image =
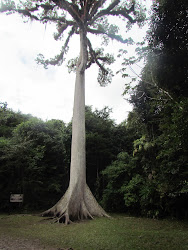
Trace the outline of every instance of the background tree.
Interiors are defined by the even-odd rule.
[[[8,108],[8,104],[6,103],[0,102],[0,137],[10,138],[12,136],[12,132],[15,127],[22,122],[29,120],[31,117],[32,116],[28,114],[26,115],[19,112],[15,112],[12,110]]]
[[[24,193],[24,209],[43,209],[50,205],[60,197],[62,190],[65,191],[68,185],[68,176],[69,156],[67,156],[66,147],[66,143],[67,137],[65,124],[61,121],[55,120],[44,122],[36,118],[30,118],[29,121],[22,122],[15,127],[10,138],[9,139],[1,138],[1,156],[0,161],[1,183],[0,188],[3,196],[1,198],[5,200],[0,209],[5,209],[8,205],[7,201],[9,197],[10,192],[15,193]]]
[[[9,161],[6,157],[9,152],[9,148],[11,147],[12,143],[13,132],[16,126],[23,122],[25,122],[32,118],[31,117],[30,115],[24,115],[19,112],[14,112],[13,110],[9,109],[7,103],[0,103],[0,187],[1,193],[0,197],[1,203],[0,209],[8,209],[9,205],[9,198],[11,190],[12,184],[15,182],[13,181],[18,182],[16,175],[19,175],[18,170],[17,172],[10,166]]]
[[[129,132],[128,133],[124,124],[116,125],[114,121],[110,117],[112,110],[107,107],[101,110],[94,110],[93,112],[91,107],[86,106],[86,151],[87,173],[87,181],[89,186],[97,199],[101,201],[103,190],[105,185],[102,173],[102,171],[114,161],[119,153],[126,150],[132,153],[132,143]]]
[[[12,111],[8,109],[7,104],[2,104],[1,115],[2,127],[0,124],[0,178],[1,182],[0,187],[0,199],[1,201],[0,210],[6,211],[14,208],[9,202],[9,198],[10,192],[15,193],[24,193],[24,202],[22,207],[24,211],[42,209],[52,206],[61,196],[62,192],[65,192],[68,186],[70,158],[71,135],[72,123],[66,125],[61,121],[57,120],[43,121],[37,118]],[[126,132],[123,126],[117,126],[110,118],[111,110],[107,107],[102,110],[96,110],[92,111],[92,108],[86,106],[86,142],[87,148],[86,152],[87,168],[87,181],[92,191],[99,200],[101,199],[104,182],[101,173],[112,161],[116,159],[116,155],[127,145],[127,137]],[[14,119],[14,123],[8,122],[5,124],[4,122],[10,113]],[[10,129],[9,137],[4,137]],[[26,116],[29,120],[24,120]]]
[[[187,4],[185,0],[177,1],[162,0],[164,1],[154,1],[150,27],[146,39],[148,43],[148,47],[137,48],[138,57],[133,57],[129,59],[125,58],[123,62],[123,75],[125,78],[125,66],[138,62],[141,58],[145,57],[146,64],[139,79],[138,84],[132,83],[126,85],[125,92],[130,94],[130,101],[133,106],[133,110],[129,115],[127,122],[127,128],[131,129],[136,132],[133,141],[133,151],[131,155],[126,152],[119,154],[116,160],[108,167],[103,172],[108,184],[104,190],[103,199],[104,206],[112,211],[119,209],[122,211],[127,211],[152,217],[156,217],[171,216],[179,218],[187,218],[188,191],[187,178],[187,166],[188,162],[187,153],[187,146],[184,144],[187,139],[187,127],[188,123],[187,116],[187,46]],[[114,204],[112,197],[118,201]],[[115,204],[119,204],[118,208]]]
[[[134,106],[133,110],[129,115],[126,129],[132,131],[136,130],[135,124],[140,124],[140,129],[139,133],[133,135],[131,141],[133,145],[132,152],[125,151],[118,154],[117,159],[108,166],[103,172],[106,185],[104,189],[102,202],[107,211],[111,211],[115,212],[120,211],[143,215],[151,217],[159,217],[170,216],[180,218],[187,218],[187,201],[188,197],[187,174],[187,166],[188,162],[187,153],[187,147],[185,143],[187,139],[187,101],[181,101],[181,105],[170,99],[166,99],[166,94],[162,94],[160,90],[156,88],[155,89],[141,81],[131,96],[131,102]]]
[[[108,65],[114,61],[113,57],[108,54],[104,55],[102,49],[94,50],[88,34],[101,35],[108,39],[114,39],[127,44],[128,39],[124,40],[118,33],[118,26],[109,24],[107,16],[118,16],[123,19],[127,19],[129,23],[134,23],[143,19],[134,1],[129,2],[125,1],[115,0],[111,2],[102,0],[100,1],[93,0],[79,1],[65,1],[67,0],[57,1],[55,0],[51,2],[40,1],[21,3],[16,7],[13,1],[1,5],[1,12],[7,11],[20,13],[30,18],[43,22],[57,22],[57,33],[54,39],[60,39],[65,30],[70,29],[60,54],[53,59],[49,60],[45,60],[41,54],[38,58],[38,62],[42,63],[46,67],[50,64],[54,65],[61,64],[64,60],[64,56],[68,49],[68,43],[73,34],[79,34],[80,40],[80,53],[78,58],[69,62],[69,69],[76,69],[75,93],[73,114],[72,133],[71,163],[70,174],[70,181],[68,190],[59,202],[50,209],[43,213],[43,215],[52,215],[58,217],[58,221],[63,221],[67,224],[72,220],[96,216],[108,216],[98,204],[86,184],[86,171],[85,138],[85,70],[95,62],[99,67],[99,71],[98,80],[101,85],[104,85],[111,81],[112,73],[109,69],[105,68],[106,63]]]
[[[150,29],[148,33],[149,50],[149,54],[148,58],[150,66],[150,70],[153,78],[153,81],[157,83],[158,86],[167,91],[174,98],[188,97],[187,70],[188,65],[187,44],[188,43],[187,36],[188,23],[187,12],[187,4],[186,0],[174,1],[166,0],[164,1],[156,1],[153,7],[153,12],[150,25]]]

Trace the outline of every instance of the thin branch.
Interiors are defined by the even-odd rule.
[[[90,62],[87,67],[88,68],[94,63],[96,63],[97,59],[97,55],[93,48],[92,49],[92,45],[89,39],[87,38],[89,50],[91,58]]]
[[[132,23],[136,23],[138,21],[142,21],[139,19],[133,19],[128,13],[126,8],[125,8],[121,10],[112,11],[107,15],[120,16],[125,17],[127,19]]]
[[[121,36],[105,32],[106,31],[92,29],[88,28],[87,30],[89,33],[96,34],[107,35],[109,38],[114,39],[122,43],[126,43],[130,41],[127,39],[124,40]]]
[[[30,10],[26,8],[24,9],[16,9],[10,6],[2,6],[0,9],[0,11],[1,13],[6,12],[11,12],[9,11],[17,12],[24,15],[25,16],[30,17],[28,18],[34,19],[38,21],[40,19],[36,16],[31,14],[30,11],[33,12],[33,11],[37,11],[39,8],[40,7],[36,5],[36,7],[30,9]]]
[[[134,74],[139,78],[142,79],[141,76],[136,73],[130,65],[129,66],[129,67]]]
[[[73,27],[69,33],[64,45],[62,48],[62,51],[58,57],[54,62],[55,62],[55,66],[60,60],[63,61],[64,60],[64,56],[66,52],[67,46],[68,48],[68,44],[69,42],[71,37],[74,33],[75,28]]]
[[[103,5],[106,1],[107,0],[101,0],[99,1],[95,1],[95,2],[92,9],[91,9],[90,13],[90,17],[93,17],[97,12],[99,7]]]
[[[153,84],[148,81],[147,81],[144,79],[134,71],[130,65],[129,66],[129,67],[134,74],[142,81],[152,86],[155,86],[156,87],[165,94],[172,100],[173,100],[172,96],[166,91],[158,86],[158,85],[155,81],[151,70],[150,74],[151,72],[151,76]],[[156,99],[154,98],[150,98],[151,99]],[[148,99],[149,97],[147,95]]]
[[[58,33],[54,33],[54,39],[57,40],[60,38],[63,33],[67,28],[68,27],[70,26],[67,24],[63,24],[59,23],[58,26],[57,30],[58,28]]]
[[[107,73],[109,71],[105,69],[103,65],[99,62],[99,59],[104,61],[104,58],[106,57],[103,57],[97,58],[97,56],[95,52],[92,47],[91,43],[89,39],[87,39],[88,41],[88,45],[91,57],[91,61],[90,62],[87,66],[88,69],[92,64],[92,63],[96,63],[100,68],[102,71],[103,72]]]
[[[77,5],[75,4],[71,4],[70,2],[70,6],[69,10],[68,10],[71,15],[74,19],[75,20],[79,23],[77,24],[82,24],[83,22],[81,16],[81,14]]]
[[[23,14],[23,15],[28,17],[32,19],[36,19],[34,20],[39,21],[39,18],[37,16],[33,15],[27,10],[25,9],[26,10],[16,9],[14,10],[12,10],[18,12],[19,14]]]
[[[68,20],[63,17],[51,17],[45,16],[47,17],[42,17],[42,18],[37,20],[41,21],[48,20],[49,21],[56,22],[60,21],[60,22],[65,24],[69,26],[77,25],[76,24],[76,22]]]
[[[145,94],[145,92],[143,92],[141,96],[137,98],[138,100],[142,98]]]
[[[85,67],[88,68],[94,63],[95,63],[96,59],[95,51],[93,50],[90,40],[87,38],[88,45],[91,58],[87,66]]]
[[[31,12],[33,12],[38,11],[40,7],[44,9],[45,11],[49,10],[53,10],[55,6],[55,5],[53,6],[41,4],[41,5],[36,4],[36,6],[31,8],[19,9],[13,8],[9,6],[3,6],[0,8],[0,12],[4,12],[13,11],[23,15],[32,19],[35,19],[37,21],[50,21],[57,22],[59,21],[68,25],[72,26],[76,24],[74,21],[67,20],[66,18],[62,17],[51,17],[47,16],[40,18],[35,15],[32,15]]]
[[[83,8],[83,12],[82,10],[84,20],[87,21],[89,19],[90,15],[90,13],[92,9],[95,4],[95,0],[86,1],[86,0],[84,2],[84,6],[81,8]]]
[[[24,11],[31,12],[38,11],[40,7],[44,9],[46,11],[53,10],[55,7],[55,5],[44,4],[38,5],[40,4],[36,4],[35,7],[29,8],[26,7],[25,9],[16,9],[10,6],[3,5],[0,9],[0,12],[13,11]]]
[[[173,100],[173,97],[165,90],[159,87],[158,88],[162,91],[172,100]],[[158,86],[156,82],[155,81],[152,70],[150,71],[151,75],[152,82],[153,82],[155,86]]]
[[[106,11],[110,12],[108,11],[110,11],[117,6],[120,2],[120,0],[115,0],[115,1],[111,3],[108,7],[107,9],[106,7]]]
[[[98,18],[104,15],[104,12],[107,13],[111,10],[117,5],[120,3],[120,0],[116,0],[107,7],[109,8],[106,8],[106,9],[99,12],[96,16],[96,17],[93,16],[97,13],[97,11],[101,3],[101,5],[105,2],[107,1],[99,1],[96,3],[91,11],[90,16],[93,17],[95,17],[92,19],[90,24],[92,23]]]
[[[134,4],[132,5],[130,9],[124,8],[117,10],[113,10],[120,2],[120,0],[115,0],[114,2],[109,5],[106,9],[102,10],[95,16],[93,18],[89,23],[90,24],[94,23],[97,19],[101,17],[106,15],[121,16],[126,18],[132,23],[134,23],[138,21],[142,21],[141,20],[133,19],[129,14],[132,12],[134,12],[135,6]]]
[[[66,53],[68,48],[68,44],[72,35],[73,35],[75,31],[75,27],[72,27],[71,31],[70,31],[66,40],[63,47],[62,48],[61,53],[53,59],[47,60],[49,59],[45,60],[42,58],[45,58],[41,55],[39,55],[43,57],[41,58],[37,58],[37,63],[39,64],[43,64],[46,69],[47,67],[47,65],[54,65],[61,64],[64,60],[64,56]]]
[[[77,24],[81,25],[79,24],[82,24],[82,21],[81,16],[79,12],[78,6],[77,5],[73,3],[69,3],[68,1],[64,0],[52,0],[55,4],[61,8],[62,8],[68,12],[77,23]]]

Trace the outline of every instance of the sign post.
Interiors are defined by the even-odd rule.
[[[11,194],[10,197],[10,202],[19,203],[23,203],[23,194]]]

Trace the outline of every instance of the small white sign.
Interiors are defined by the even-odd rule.
[[[10,197],[10,202],[23,202],[23,194],[11,194]]]

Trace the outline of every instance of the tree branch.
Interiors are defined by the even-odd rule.
[[[3,6],[0,8],[0,12],[8,12],[13,11],[28,17],[37,21],[50,21],[57,22],[59,21],[64,23],[70,26],[72,26],[76,24],[74,21],[67,20],[66,18],[62,17],[51,17],[47,16],[40,18],[35,15],[32,15],[31,12],[33,12],[38,11],[40,7],[44,9],[45,11],[52,10],[54,9],[55,5],[51,6],[52,5],[42,4],[40,5],[36,4],[36,6],[31,8],[19,9],[14,8],[10,6]]]
[[[95,16],[93,18],[89,23],[90,24],[94,23],[94,21],[95,21],[99,18],[106,15],[121,16],[126,18],[132,23],[134,23],[141,20],[133,19],[129,14],[132,12],[134,12],[135,8],[134,2],[130,9],[124,8],[117,10],[113,10],[120,2],[120,0],[115,0],[114,2],[109,5],[106,9],[102,10]]]
[[[58,23],[58,29],[57,27],[58,33],[55,33],[54,35],[54,39],[57,40],[60,38],[63,33],[67,28],[67,27],[70,25],[66,24],[62,23],[64,24]]]
[[[69,26],[77,25],[76,24],[76,22],[68,20],[63,17],[51,17],[45,16],[47,17],[44,17],[40,19],[37,20],[41,21],[48,20],[49,21],[58,22],[58,21]]]
[[[102,71],[103,72],[108,73],[108,69],[107,71],[104,66],[99,62],[99,59],[103,61],[105,61],[105,58],[107,61],[107,58],[105,57],[99,57],[98,59],[96,53],[93,49],[91,43],[89,39],[87,39],[88,41],[88,45],[91,57],[90,63],[87,65],[87,69],[88,68],[94,63],[95,63],[99,66]]]
[[[106,31],[91,29],[89,28],[86,30],[90,33],[95,34],[107,35],[109,38],[114,39],[122,43],[127,43],[130,41],[127,39],[124,40],[121,36],[105,32]]]
[[[9,11],[17,12],[24,15],[25,16],[26,16],[32,19],[38,20],[40,19],[36,16],[31,14],[30,11],[32,12],[38,10],[39,8],[39,7],[37,4],[36,7],[30,9],[30,10],[26,8],[24,9],[17,9],[10,6],[2,6],[0,9],[1,14],[3,12],[11,12]]]
[[[99,7],[103,5],[106,1],[107,0],[101,0],[99,1],[95,1],[95,4],[94,2],[93,7],[90,12],[90,16],[93,17],[97,12]]]
[[[26,7],[25,9],[17,9],[10,6],[7,6],[2,4],[2,7],[0,8],[0,12],[13,11],[25,11],[23,10],[30,12],[38,11],[40,7],[42,8],[46,11],[53,10],[55,7],[55,5],[44,4],[38,5],[40,4],[36,4],[35,7],[29,8]]]
[[[86,65],[86,69],[90,67],[92,64],[96,62],[96,56],[95,52],[92,47],[90,40],[87,38],[89,50],[90,53],[89,53],[91,57],[87,66]]]
[[[69,3],[68,1],[64,0],[52,0],[55,4],[61,8],[62,8],[68,12],[77,23],[77,24],[81,25],[79,24],[82,24],[82,21],[81,16],[79,12],[78,6],[77,5],[73,3]]]
[[[120,0],[116,0],[110,4],[108,8],[106,8],[106,11],[110,12],[108,11],[110,11],[120,3]]]
[[[129,14],[128,10],[125,8],[121,10],[112,11],[108,14],[110,15],[117,16],[121,16],[126,18],[132,23],[134,23],[138,21],[142,21],[138,19],[133,19]]]
[[[68,44],[72,35],[73,35],[75,31],[75,27],[72,27],[71,31],[70,31],[66,40],[63,47],[62,48],[61,53],[53,59],[47,60],[49,59],[45,60],[44,59],[43,55],[40,54],[36,60],[38,64],[40,64],[44,65],[44,68],[47,68],[48,65],[60,65],[62,64],[64,60],[64,56],[67,52],[68,48]]]

